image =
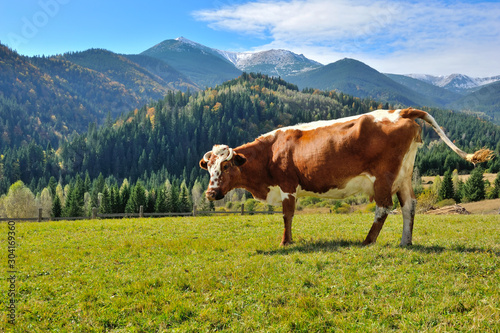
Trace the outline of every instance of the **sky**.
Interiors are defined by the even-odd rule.
[[[446,75],[457,73],[478,77],[500,75],[500,1],[456,0],[419,1],[415,0],[388,1],[382,0],[284,0],[280,1],[258,0],[154,0],[126,0],[116,1],[94,0],[0,0],[0,42],[23,55],[51,55],[94,48],[103,48],[117,53],[130,54],[139,53],[167,39],[173,39],[181,36],[204,45],[222,50],[242,52],[275,49],[286,49],[326,65],[344,58],[355,58],[384,73]]]

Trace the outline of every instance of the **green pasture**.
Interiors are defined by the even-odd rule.
[[[228,216],[148,219],[90,220],[37,223],[16,223],[16,325],[9,324],[5,305],[0,316],[0,331],[15,332],[357,332],[500,332],[500,217],[495,215],[445,216],[416,215],[413,247],[399,248],[402,226],[402,216],[390,216],[375,245],[364,247],[360,245],[371,225],[373,214],[329,215],[296,215],[293,228],[295,244],[284,248],[279,246],[283,229],[281,215]],[[7,304],[7,223],[1,223],[0,229],[3,257],[1,294],[2,304]]]

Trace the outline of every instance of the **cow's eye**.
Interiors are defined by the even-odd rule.
[[[225,171],[228,170],[229,166],[229,164],[227,164],[223,166],[223,170]]]

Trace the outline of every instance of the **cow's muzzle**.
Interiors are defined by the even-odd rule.
[[[220,190],[218,189],[208,189],[206,193],[206,198],[210,201],[220,200],[224,198],[224,196]]]

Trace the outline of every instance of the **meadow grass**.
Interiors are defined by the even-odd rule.
[[[17,318],[15,326],[8,324],[6,312],[2,312],[0,323],[7,331],[24,332],[376,332],[396,331],[409,332],[438,332],[461,331],[500,332],[500,220],[498,216],[416,216],[413,247],[399,248],[402,225],[401,216],[390,216],[375,245],[364,247],[360,245],[374,218],[371,214],[341,215],[297,215],[293,228],[295,244],[284,248],[279,246],[283,226],[281,216],[241,216],[149,219],[97,220],[37,223],[16,223],[17,251]],[[2,305],[7,303],[7,287],[3,268]],[[2,249],[6,249],[6,237],[1,236]],[[7,227],[1,224],[5,236]]]

